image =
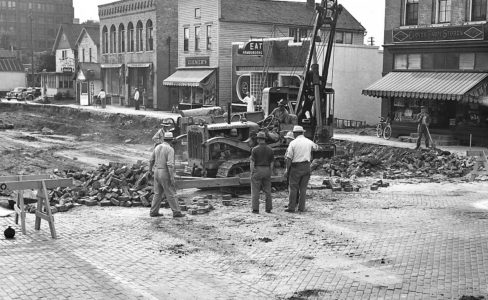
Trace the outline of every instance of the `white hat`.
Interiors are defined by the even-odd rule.
[[[285,139],[289,139],[294,140],[294,138],[295,140],[294,135],[292,131],[289,131],[289,133],[288,131],[284,137]]]
[[[305,131],[302,126],[296,125],[293,127],[293,131],[294,133],[297,132],[301,132],[301,133],[305,132]]]
[[[165,131],[164,136],[165,141],[166,139],[171,140],[173,139],[173,133],[171,132],[166,132]]]

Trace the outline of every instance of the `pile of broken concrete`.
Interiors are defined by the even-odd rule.
[[[474,158],[470,157],[464,157],[445,151],[434,149],[415,150],[403,148],[397,148],[378,145],[356,144],[349,144],[344,149],[343,153],[329,159],[315,159],[311,167],[315,170],[320,170],[330,175],[344,177],[348,178],[353,177],[377,176],[389,179],[420,178],[431,178],[435,175],[438,175],[450,178],[457,178],[465,176],[473,170]]]

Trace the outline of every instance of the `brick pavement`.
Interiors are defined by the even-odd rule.
[[[191,216],[178,220],[169,219],[169,211],[164,211],[166,217],[156,219],[147,217],[148,212],[145,208],[79,207],[69,212],[55,215],[59,240],[51,240],[46,222],[39,233],[33,230],[33,215],[28,216],[28,236],[23,236],[18,229],[18,238],[10,242],[0,237],[0,299],[326,299],[459,299],[461,295],[488,296],[488,234],[485,229],[488,224],[488,212],[471,205],[477,201],[488,200],[488,193],[475,188],[464,187],[458,191],[444,191],[441,184],[435,190],[412,193],[382,191],[371,193],[333,195],[337,202],[312,190],[308,213],[290,215],[281,211],[285,201],[283,192],[276,198],[274,214],[251,215],[247,206],[225,207],[215,203],[217,209],[208,215]],[[0,218],[0,229],[12,224],[12,218]]]

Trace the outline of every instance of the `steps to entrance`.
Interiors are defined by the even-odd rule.
[[[432,139],[437,146],[448,146],[459,145],[459,143],[455,138],[450,135],[431,134]],[[412,133],[408,136],[399,136],[400,141],[410,143],[416,143],[419,135],[418,133]]]

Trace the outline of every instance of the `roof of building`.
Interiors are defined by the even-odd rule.
[[[96,45],[98,47],[99,47],[100,41],[100,31],[99,26],[85,26],[81,31],[76,41],[76,44],[79,44],[85,33],[88,34],[93,41]]]
[[[83,62],[79,63],[78,62],[77,70],[75,73],[75,78],[79,71],[83,72],[83,73],[87,80],[100,80],[101,78],[101,68],[100,64],[96,63]]]
[[[25,70],[19,59],[15,58],[0,58],[0,72],[25,72]]]
[[[315,14],[315,7],[310,6],[305,2],[278,1],[266,0],[226,0],[221,2],[221,21],[226,22],[253,23],[264,23],[290,25],[303,26],[312,26]],[[365,31],[365,28],[344,8],[338,19],[337,29],[348,29],[358,31]]]
[[[52,51],[55,52],[58,46],[60,40],[63,34],[63,32],[66,36],[70,45],[71,49],[75,49],[77,40],[83,28],[98,28],[98,25],[94,26],[81,24],[60,24],[58,30],[55,41],[53,46]]]

